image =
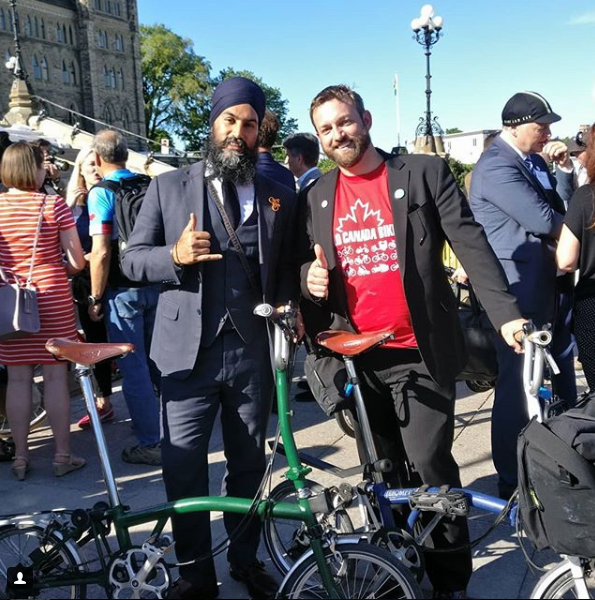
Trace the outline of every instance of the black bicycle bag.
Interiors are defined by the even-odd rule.
[[[519,436],[517,451],[519,474],[519,507],[524,529],[531,542],[539,549],[550,548],[560,554],[595,558],[595,401],[589,396],[580,406],[547,420],[542,424],[533,419]]]

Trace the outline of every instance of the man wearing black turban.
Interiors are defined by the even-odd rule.
[[[265,469],[264,443],[273,394],[273,382],[266,320],[251,314],[255,305],[263,301],[278,306],[296,298],[298,285],[289,261],[294,227],[295,193],[255,172],[258,129],[265,111],[265,98],[260,86],[240,76],[221,83],[213,93],[206,161],[156,177],[149,187],[127,249],[122,258],[124,273],[135,281],[163,283],[150,354],[162,373],[163,424],[162,461],[168,500],[209,495],[208,444],[217,412],[221,409],[222,432],[227,463],[222,485],[222,495],[254,498]],[[174,516],[173,529],[181,575],[168,597],[183,598],[216,598],[218,593],[214,562],[209,555],[211,536],[208,512]],[[242,515],[224,514],[225,527],[231,538],[228,554],[231,576],[247,585],[252,598],[274,598],[276,585],[256,557],[261,528],[257,519],[241,529]],[[243,249],[249,272],[242,264],[226,230],[217,202],[221,202]]]

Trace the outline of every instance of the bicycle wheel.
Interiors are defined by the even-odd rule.
[[[263,536],[266,548],[273,562],[282,575],[286,574],[294,564],[309,548],[309,540],[306,534],[306,529],[304,524],[298,521],[268,515],[263,521]],[[284,502],[297,503],[297,493],[292,481],[284,481],[271,491],[269,498],[273,503]],[[339,509],[327,517],[329,525],[338,533],[353,533],[353,525],[345,509]],[[315,493],[321,492],[324,488],[315,482],[307,481],[308,487]]]
[[[353,418],[350,412],[346,410],[342,410],[335,413],[335,419],[340,429],[348,436],[355,439],[355,430],[353,422]]]
[[[578,599],[579,595],[576,591],[572,574],[570,568],[562,572],[545,587],[543,591],[531,596],[532,598],[545,600],[550,599]],[[589,594],[588,598],[595,598],[595,578],[592,572],[585,573],[585,580]],[[541,580],[545,580],[551,573],[546,573]],[[541,587],[539,581],[535,589]]]
[[[10,526],[0,530],[0,597],[10,597],[2,595],[6,592],[7,578],[7,569],[21,564],[25,567],[32,567],[36,583],[41,583],[46,577],[50,578],[62,574],[70,573],[74,574],[82,571],[72,550],[53,533],[47,535],[43,527],[32,525],[22,528]],[[31,590],[23,590],[29,598],[86,598],[86,585],[71,585],[65,584],[59,587],[47,588],[35,591]]]
[[[47,415],[44,405],[43,398],[43,380],[41,372],[41,368],[39,365],[34,368],[34,378],[32,390],[32,412],[30,424],[30,431],[40,426],[45,422]],[[11,432],[10,425],[6,413],[6,383],[0,383],[0,437],[11,437]]]
[[[365,543],[361,544],[350,543],[336,545],[336,554],[326,549],[326,558],[333,576],[335,586],[340,598],[369,599],[407,599],[424,598],[422,591],[410,572],[385,549]],[[323,585],[318,566],[312,554],[302,562],[298,564],[288,576],[279,592],[278,597],[290,599],[324,599],[330,597]]]

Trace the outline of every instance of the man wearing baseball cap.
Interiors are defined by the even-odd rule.
[[[534,92],[520,92],[510,98],[502,111],[502,132],[480,158],[473,173],[470,194],[470,204],[477,221],[483,225],[489,241],[504,269],[512,292],[516,297],[524,316],[534,321],[538,327],[551,322],[554,326],[554,356],[562,372],[554,383],[560,396],[571,402],[577,397],[571,337],[567,318],[569,314],[569,296],[573,286],[564,278],[557,278],[554,256],[555,245],[561,230],[565,204],[572,194],[573,174],[567,146],[560,141],[551,141],[550,125],[561,119],[543,96]],[[492,418],[492,449],[494,463],[499,476],[499,490],[502,497],[509,498],[517,484],[516,438],[528,420],[522,381],[522,356],[513,352],[495,336],[499,368]],[[556,178],[552,175],[543,156],[556,164]]]
[[[162,452],[163,474],[169,501],[209,495],[208,445],[215,419],[220,409],[226,468],[222,483],[222,495],[254,498],[265,471],[264,441],[273,397],[273,371],[271,366],[267,322],[253,314],[254,305],[264,301],[277,306],[297,298],[297,278],[290,262],[296,200],[294,191],[256,173],[258,131],[265,113],[265,95],[260,87],[248,79],[236,77],[224,81],[214,90],[205,161],[156,177],[149,187],[123,259],[124,272],[133,280],[163,283],[150,353],[162,374],[163,432]],[[211,548],[210,518],[208,512],[174,515],[172,522],[181,574],[167,598],[217,598],[218,588]],[[261,531],[258,519],[245,520],[243,516],[226,512],[223,519],[230,542],[227,556],[232,577],[246,585],[252,598],[274,598],[278,586],[256,557]]]

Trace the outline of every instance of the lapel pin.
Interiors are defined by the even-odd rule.
[[[268,200],[271,205],[272,210],[275,212],[279,211],[281,204],[279,198],[269,197],[269,200]]]
[[[403,189],[399,188],[394,193],[394,198],[398,200],[399,199],[401,199],[405,197],[405,192]]]
[[[322,209],[323,208],[326,208],[328,206],[328,202],[327,200],[323,200],[321,204]]]

